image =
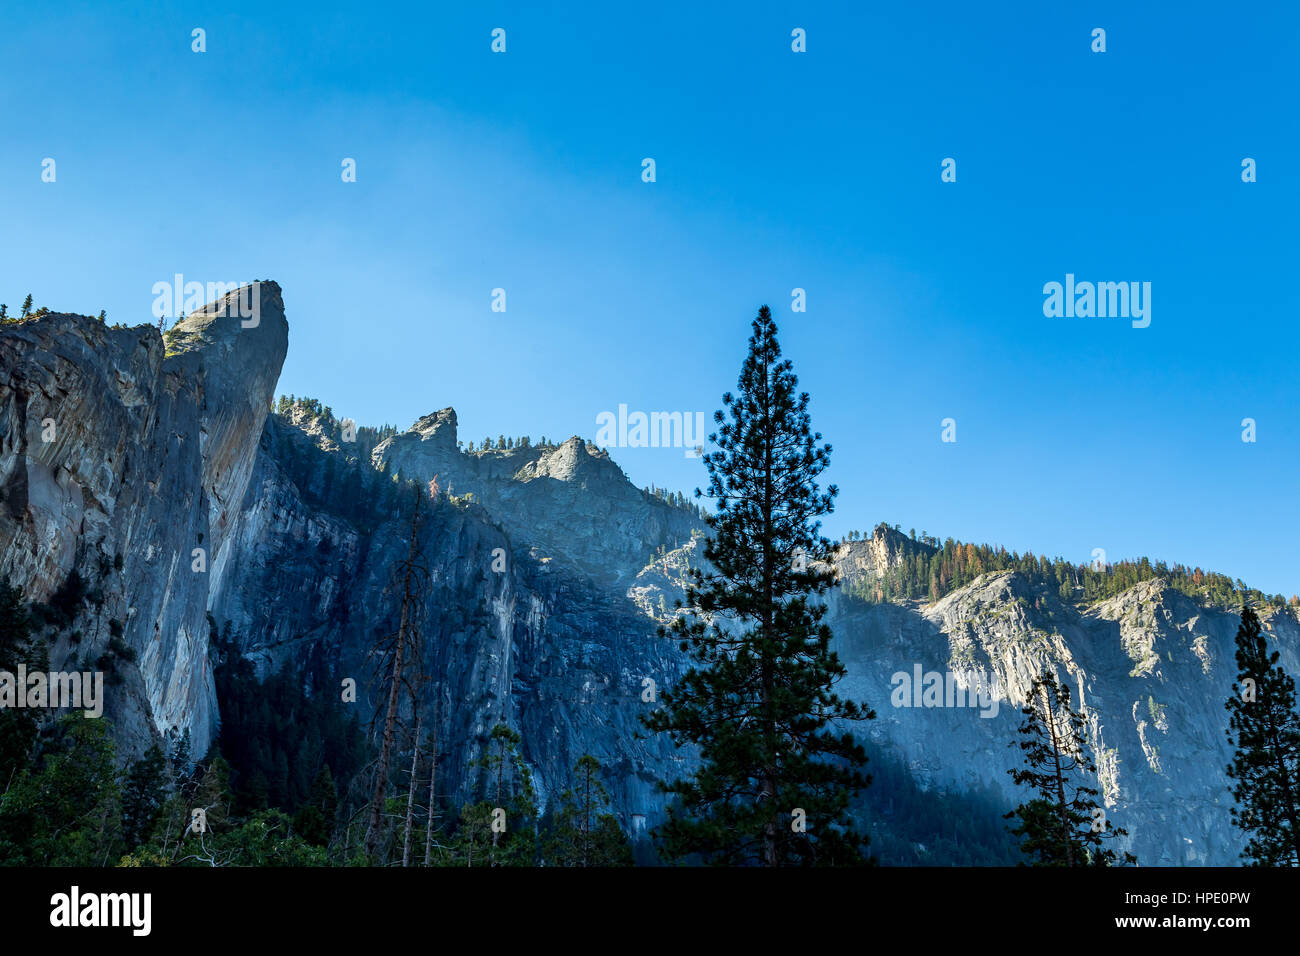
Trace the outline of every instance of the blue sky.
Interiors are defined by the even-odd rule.
[[[226,4],[86,4],[5,4],[0,32],[0,211],[0,299],[14,309],[29,290],[39,304],[133,323],[151,321],[152,285],[178,272],[200,282],[274,278],[282,284],[292,333],[280,391],[312,395],[360,422],[408,424],[427,411],[455,405],[465,440],[505,434],[594,437],[602,410],[713,410],[735,381],[756,307],[771,304],[820,429],[835,447],[830,477],[842,490],[829,533],[889,523],[1086,562],[1098,546],[1113,560],[1142,554],[1224,571],[1268,591],[1300,592],[1300,402],[1297,398],[1296,85],[1300,19],[1293,4],[806,4],[568,4],[560,13],[537,4]],[[1123,318],[1045,318],[1042,286],[1069,273],[1081,280],[1151,282],[1152,325],[1136,330]],[[674,449],[612,449],[635,482],[689,490],[704,483],[703,468]],[[957,159],[957,183],[940,183],[943,158]],[[1258,183],[1241,182],[1242,158],[1258,161]],[[792,288],[806,288],[807,312],[790,311]],[[793,28],[807,30],[807,53],[790,51]],[[507,53],[490,52],[494,27],[506,29]],[[342,158],[357,160],[357,182],[341,182]],[[491,289],[506,289],[507,312],[491,312]],[[57,182],[40,182],[43,158],[56,159]],[[957,442],[939,441],[945,417],[957,420]],[[191,52],[193,28],[206,29],[207,53]],[[657,182],[641,182],[642,158],[655,158]],[[1090,51],[1094,27],[1107,30],[1105,54]],[[1240,441],[1245,417],[1257,420],[1258,441]]]

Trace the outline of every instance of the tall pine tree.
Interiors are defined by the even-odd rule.
[[[693,613],[679,616],[667,632],[693,657],[693,666],[663,697],[663,708],[646,717],[647,726],[700,749],[703,764],[693,776],[662,786],[677,798],[659,835],[663,852],[677,858],[695,855],[716,864],[803,865],[865,863],[866,836],[856,831],[846,809],[852,796],[868,784],[865,753],[842,722],[874,718],[874,712],[834,695],[831,687],[846,671],[830,647],[831,629],[821,622],[826,605],[808,601],[831,586],[830,543],[820,535],[820,517],[832,512],[835,486],[822,493],[815,480],[828,464],[831,450],[810,427],[807,393],[798,393],[791,362],[783,360],[771,311],[764,305],[755,320],[736,395],[723,394],[730,415],[717,411],[718,431],[709,438],[719,449],[704,456],[717,513],[706,517],[711,533],[703,551],[709,570],[691,569],[686,605]]]
[[[601,766],[596,757],[586,754],[581,757],[574,768],[576,779],[574,786],[564,791],[551,815],[550,823],[542,843],[543,865],[579,867],[631,866],[634,862],[633,850],[613,813],[609,811],[610,797],[600,778]]]
[[[1111,826],[1095,799],[1099,792],[1079,781],[1097,772],[1094,763],[1086,753],[1085,717],[1072,709],[1069,687],[1048,673],[1035,678],[1022,714],[1026,718],[1020,729],[1021,739],[1012,744],[1022,750],[1027,766],[1008,771],[1017,785],[1026,786],[1036,795],[1005,816],[1018,819],[1019,825],[1011,833],[1021,839],[1021,849],[1036,866],[1069,866],[1135,864],[1137,859],[1127,852],[1120,855],[1104,845],[1103,840],[1127,835],[1125,830]]]
[[[1236,641],[1236,659],[1239,673],[1226,707],[1231,717],[1227,734],[1237,750],[1226,772],[1235,782],[1233,794],[1238,805],[1231,810],[1233,821],[1250,839],[1242,855],[1251,865],[1300,866],[1300,813],[1300,722],[1295,709],[1295,687],[1293,679],[1278,665],[1279,652],[1268,650],[1257,615],[1249,606],[1243,605]]]

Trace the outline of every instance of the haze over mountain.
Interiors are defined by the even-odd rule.
[[[454,408],[441,408],[391,436],[362,428],[355,439],[319,406],[301,402],[270,411],[289,336],[280,287],[263,281],[258,325],[248,328],[213,304],[161,335],[155,326],[111,327],[86,316],[52,314],[0,328],[0,569],[33,602],[51,601],[75,576],[95,598],[77,599],[70,624],[51,635],[51,667],[70,670],[107,658],[114,674],[107,709],[124,758],[139,756],[157,736],[189,732],[197,755],[214,741],[222,723],[211,658],[209,615],[262,673],[314,660],[365,685],[376,635],[394,629],[402,601],[394,576],[407,551],[409,479],[422,489],[435,477],[441,492],[419,534],[432,585],[418,609],[426,713],[435,714],[447,781],[469,800],[473,765],[497,721],[516,728],[543,801],[555,798],[581,754],[598,755],[621,823],[636,836],[665,814],[654,780],[675,776],[693,759],[640,727],[647,686],[669,687],[687,663],[674,642],[655,635],[681,593],[684,571],[700,564],[705,525],[696,509],[633,486],[609,454],[581,438],[470,452],[461,445]],[[1033,677],[1047,668],[1067,679],[1087,713],[1101,799],[1143,864],[1234,864],[1242,841],[1230,825],[1224,707],[1233,677],[1234,612],[1183,592],[1159,572],[1092,602],[1014,568],[984,571],[952,585],[940,598],[876,596],[885,581],[937,553],[934,546],[881,525],[869,537],[842,543],[835,558],[842,585],[831,592],[829,621],[849,673],[839,693],[874,706],[879,716],[864,727],[878,752],[900,762],[922,788],[999,793],[1009,805],[1018,709]],[[890,703],[896,674],[920,672],[986,673],[996,689],[996,715],[972,707],[899,707]],[[1260,614],[1288,672],[1300,670],[1298,609],[1273,603]],[[111,652],[115,621],[128,653]]]

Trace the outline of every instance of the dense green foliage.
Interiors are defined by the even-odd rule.
[[[1236,661],[1239,673],[1226,707],[1230,715],[1227,734],[1236,749],[1226,774],[1235,782],[1233,792],[1237,805],[1231,810],[1233,821],[1249,838],[1242,857],[1251,865],[1300,866],[1300,717],[1296,712],[1295,681],[1278,665],[1279,653],[1268,648],[1258,617],[1249,606],[1243,606],[1236,638]]]
[[[48,669],[47,653],[43,642],[33,639],[31,614],[23,602],[20,589],[9,586],[7,579],[0,579],[0,671],[15,672],[20,664],[34,670]],[[0,785],[11,780],[28,766],[38,729],[35,715],[29,709],[0,709]]]
[[[922,534],[921,538],[900,538],[903,556],[899,565],[889,569],[880,580],[860,579],[845,587],[852,596],[870,602],[909,600],[937,600],[988,572],[1017,571],[1034,584],[1050,586],[1066,604],[1089,604],[1115,596],[1144,581],[1161,578],[1175,589],[1209,606],[1235,609],[1245,601],[1283,606],[1287,600],[1281,595],[1268,596],[1222,574],[1142,558],[1097,566],[1072,564],[1059,557],[1053,559],[1028,553],[1008,552],[1005,548],[965,543],[949,538],[942,542]],[[877,527],[876,534],[893,530],[883,524]],[[859,540],[855,533],[849,540]],[[1294,596],[1291,603],[1300,603]]]
[[[492,730],[482,757],[474,765],[479,770],[481,799],[461,808],[458,827],[453,837],[450,850],[443,858],[444,864],[473,866],[532,866],[538,861],[538,819],[536,794],[531,775],[519,752],[520,734],[502,724],[497,724]]]
[[[215,683],[222,716],[220,750],[232,769],[232,789],[237,810],[249,812],[275,808],[291,815],[325,798],[320,792],[322,775],[343,792],[371,755],[356,711],[340,704],[340,679],[319,664],[305,668],[286,667],[260,681],[248,659],[239,654],[228,634],[219,637],[213,627],[211,639],[216,652]]]
[[[600,778],[601,764],[593,757],[585,754],[574,767],[575,783],[560,796],[557,807],[552,809],[544,822],[541,843],[542,856],[546,865],[572,867],[630,866],[634,862],[632,849],[616,818],[609,810],[609,795]]]

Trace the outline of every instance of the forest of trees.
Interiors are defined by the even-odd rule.
[[[1007,803],[998,790],[988,785],[976,789],[924,788],[899,755],[870,741],[864,743],[872,773],[872,783],[851,803],[851,810],[863,829],[871,835],[872,858],[884,866],[1013,866],[1025,861],[1003,819]]]
[[[998,547],[959,542],[950,537],[943,541],[913,532],[911,539],[917,546],[904,549],[901,562],[878,579],[859,579],[845,589],[855,598],[874,603],[907,600],[937,600],[988,572],[1017,571],[1035,585],[1051,587],[1063,602],[1085,606],[1117,595],[1141,582],[1161,577],[1175,589],[1207,605],[1235,611],[1244,604],[1283,606],[1289,602],[1281,595],[1267,595],[1225,575],[1147,559],[1127,560],[1098,566],[1073,564],[1059,557],[1053,559],[1028,553],[1023,555]],[[1300,606],[1300,597],[1292,596],[1289,603]],[[875,531],[895,530],[882,523]],[[860,540],[860,534],[852,533],[848,540]]]
[[[382,813],[383,831],[375,855],[364,853],[362,812],[368,801],[366,774],[373,766],[375,748],[352,709],[339,706],[336,677],[316,662],[259,679],[226,630],[219,634],[214,623],[210,637],[222,715],[221,735],[207,754],[194,760],[187,736],[152,747],[142,758],[123,765],[117,758],[110,719],[46,711],[0,709],[0,774],[7,783],[0,795],[0,865],[107,866],[283,866],[378,865],[487,866],[631,866],[632,848],[610,809],[600,764],[588,755],[577,762],[569,786],[542,816],[513,732],[500,724],[489,735],[484,757],[474,769],[478,796],[472,803],[452,805],[430,760],[418,781],[403,771],[412,755],[409,746],[392,765],[392,794]],[[0,582],[0,670],[48,669],[44,640],[33,633],[40,618],[15,589]],[[419,853],[404,853],[413,837],[404,826],[415,810]],[[494,812],[505,809],[499,828]]]
[[[643,493],[652,498],[666,503],[672,507],[690,511],[703,519],[705,512],[702,506],[698,505],[683,493],[666,489],[653,484],[642,488]]]

